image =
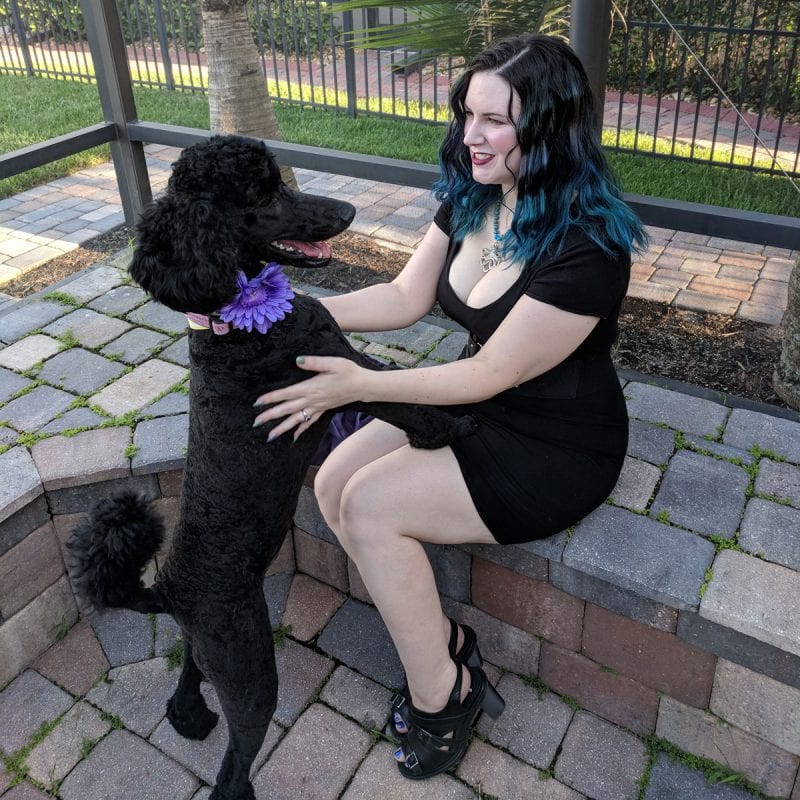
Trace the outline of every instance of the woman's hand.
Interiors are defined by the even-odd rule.
[[[283,420],[270,431],[269,437],[270,441],[295,428],[294,436],[295,440],[321,417],[324,412],[365,398],[361,397],[362,383],[361,376],[368,371],[345,358],[324,356],[299,356],[296,361],[298,368],[317,374],[313,377],[260,396],[253,405],[258,407],[268,405],[273,406],[258,415],[254,422],[254,428],[272,420]]]

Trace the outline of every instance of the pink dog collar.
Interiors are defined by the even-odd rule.
[[[210,316],[192,312],[187,312],[185,315],[189,323],[189,327],[195,330],[205,330],[210,329],[215,335],[224,335],[230,333],[231,327],[229,323],[218,321]]]

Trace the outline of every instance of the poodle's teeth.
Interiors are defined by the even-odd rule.
[[[276,241],[272,243],[276,248],[286,252],[294,253],[301,252],[296,249],[285,245],[280,242]]]

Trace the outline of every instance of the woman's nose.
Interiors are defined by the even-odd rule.
[[[465,128],[463,140],[465,145],[469,146],[478,142],[482,139],[479,128],[476,124],[473,123],[465,126]]]

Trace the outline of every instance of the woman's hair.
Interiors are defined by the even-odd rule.
[[[433,187],[438,200],[452,203],[452,230],[458,240],[482,226],[487,210],[501,199],[501,186],[480,184],[473,179],[469,148],[464,145],[465,99],[473,74],[486,71],[502,77],[509,84],[508,117],[514,121],[521,159],[517,184],[517,202],[511,229],[513,236],[506,237],[505,254],[526,263],[559,250],[569,226],[577,225],[608,254],[645,247],[647,238],[639,219],[624,202],[602,152],[596,131],[595,102],[585,71],[575,53],[559,39],[535,34],[521,34],[498,41],[474,58],[452,88],[450,100],[453,118],[440,151],[441,176]],[[519,119],[512,116],[513,91],[520,97]]]

